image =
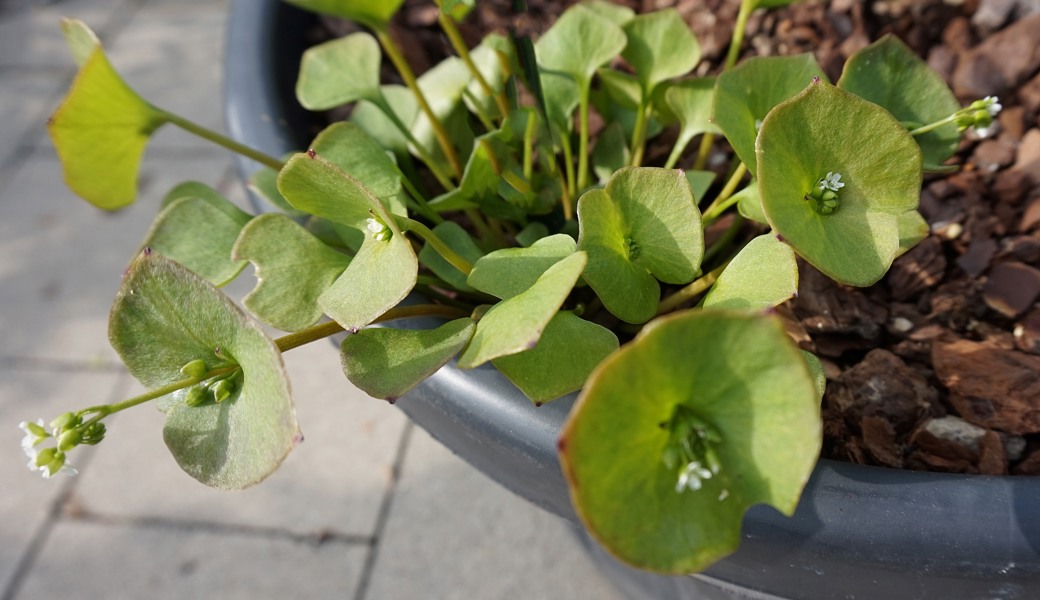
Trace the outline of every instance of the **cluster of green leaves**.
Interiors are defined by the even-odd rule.
[[[885,38],[854,55],[834,87],[810,55],[751,59],[712,78],[692,75],[700,60],[699,44],[675,9],[640,15],[602,0],[588,0],[569,9],[538,40],[489,34],[474,50],[463,46],[456,27],[473,2],[442,0],[440,21],[458,53],[419,77],[410,72],[387,27],[401,0],[289,0],[303,8],[351,19],[368,29],[307,50],[295,91],[302,105],[318,111],[354,102],[351,122],[332,124],[303,151],[283,161],[250,154],[267,165],[250,184],[282,212],[251,216],[202,183],[188,182],[171,191],[129,270],[112,312],[111,341],[135,376],[151,388],[187,383],[161,399],[168,445],[182,468],[205,484],[227,488],[250,486],[274,470],[299,437],[280,352],[317,331],[347,330],[341,353],[344,374],[372,397],[395,400],[453,359],[465,370],[490,362],[538,405],[583,389],[561,438],[561,458],[578,511],[592,532],[617,555],[633,564],[667,573],[701,570],[736,548],[743,513],[754,503],[767,503],[790,515],[818,456],[822,375],[815,358],[797,350],[770,311],[797,292],[796,254],[842,284],[870,285],[928,231],[916,210],[923,168],[940,169],[958,144],[954,124],[914,138],[907,129],[943,119],[958,108],[946,85],[896,38]],[[148,103],[123,83],[86,26],[69,20],[65,31],[82,70],[49,126],[72,189],[96,205],[113,210],[133,201],[140,158],[151,132],[170,122],[241,152],[252,152]],[[418,289],[457,317],[432,330],[371,327]],[[736,154],[723,186],[712,171],[674,169],[694,138],[724,134]],[[756,236],[726,235],[706,249],[705,229],[735,205],[733,234],[743,217],[761,224]],[[249,263],[254,264],[257,284],[239,309],[218,291]],[[678,132],[664,166],[645,166],[647,144],[668,127]],[[835,173],[827,215],[807,200]],[[379,78],[384,55],[397,67],[405,85],[385,84]],[[292,334],[275,342],[263,333],[260,322]],[[741,14],[783,3],[745,0]],[[592,110],[605,122],[595,141],[589,138]],[[215,397],[191,391],[226,380]],[[535,102],[518,103],[517,86],[527,87]]]

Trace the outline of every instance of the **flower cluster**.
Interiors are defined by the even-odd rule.
[[[811,191],[804,196],[804,200],[808,202],[817,213],[824,215],[832,214],[839,206],[838,191],[846,185],[841,180],[841,173],[829,172],[825,176],[819,179]]]
[[[106,429],[104,424],[98,421],[83,423],[82,415],[69,412],[64,414],[51,422],[51,432],[46,430],[43,419],[38,419],[35,423],[22,421],[19,426],[25,433],[21,443],[23,451],[29,459],[27,465],[30,470],[39,471],[46,480],[61,472],[71,476],[76,475],[77,471],[67,460],[67,452],[81,444],[95,445],[104,438]],[[40,448],[41,444],[51,438],[55,439],[55,446]]]
[[[702,488],[703,482],[718,474],[721,468],[715,448],[722,441],[717,431],[698,417],[688,408],[681,405],[676,408],[671,420],[661,425],[670,430],[669,440],[661,459],[667,469],[678,469],[678,474],[675,491],[681,493],[686,490],[696,491]],[[724,494],[719,499],[723,499],[729,493],[723,490]]]
[[[995,118],[1003,108],[996,96],[988,96],[980,100],[975,101],[967,107],[958,112],[954,119],[960,133],[970,128],[974,128],[976,135],[981,138],[987,137],[992,133],[991,126]]]

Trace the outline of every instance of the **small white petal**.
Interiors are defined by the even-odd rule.
[[[993,127],[976,127],[974,131],[977,137],[981,139],[985,139],[991,135],[993,131]]]

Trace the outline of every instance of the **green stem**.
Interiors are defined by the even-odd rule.
[[[688,144],[690,140],[689,138],[684,139],[684,137],[680,135],[676,140],[672,150],[664,165],[664,168],[669,169],[674,168]]]
[[[747,167],[742,161],[713,202],[703,213],[702,220],[702,224],[708,223],[717,218],[720,214],[731,206],[737,200],[732,198],[733,194],[743,177],[747,172]]]
[[[414,232],[425,241],[439,254],[449,263],[461,272],[468,276],[472,269],[472,265],[448,246],[440,237],[422,223],[408,219],[408,231]]]
[[[941,120],[932,123],[909,131],[910,135],[915,136],[921,135],[932,131],[948,124],[954,123],[962,111],[959,111]]]
[[[731,68],[735,65],[738,58],[745,34],[748,20],[757,3],[756,0],[742,0],[741,4],[735,24],[734,29],[723,70],[727,70]]]
[[[446,129],[443,124],[433,111],[419,85],[416,77],[410,66],[405,59],[400,48],[386,31],[376,31],[377,37],[388,56],[407,86],[415,95],[420,108],[430,121],[432,128],[440,146],[452,169],[457,179],[462,177],[462,167],[456,150]]]
[[[523,170],[525,178],[531,179],[533,175],[533,152],[534,140],[537,130],[538,122],[534,111],[528,111],[528,119],[525,130],[524,139]]]
[[[452,182],[450,176],[443,172],[433,157],[423,145],[416,139],[408,126],[402,122],[391,106],[382,96],[377,99],[371,100],[397,128],[413,147],[421,160],[425,163],[442,187],[447,191],[454,190],[456,186]]]
[[[280,171],[284,166],[284,162],[248,147],[220,134],[173,113],[161,111],[164,118],[169,122],[193,134],[260,163],[276,171]]]
[[[649,105],[645,103],[645,99],[638,109],[634,127],[631,148],[630,166],[640,166],[645,152],[645,145],[649,112]]]
[[[573,153],[569,136],[565,135],[561,135],[561,147],[563,151],[564,158],[565,172],[568,194],[572,198],[576,196],[577,185],[573,161]],[[568,211],[565,205],[565,213]]]
[[[142,394],[120,402],[108,405],[100,405],[81,410],[79,414],[93,414],[95,415],[83,424],[88,425],[99,421],[111,415],[197,384],[217,376],[229,374],[240,368],[239,365],[231,365],[212,369],[200,377],[181,380],[148,391]]]
[[[468,100],[472,104],[473,112],[483,127],[488,132],[496,130],[497,128],[492,119],[486,112],[482,106],[478,98],[468,89],[463,89],[463,97]]]
[[[571,195],[576,195],[578,190],[583,190],[588,186],[589,160],[588,152],[589,142],[589,126],[590,92],[589,83],[585,82],[581,87],[579,94],[579,110],[580,114],[579,131],[578,165],[577,187]]]
[[[470,52],[452,18],[441,11],[439,17],[440,24],[454,50],[464,62],[478,84],[486,95],[494,99],[503,120],[509,113],[508,102],[503,94],[495,92],[473,61]]]
[[[693,170],[704,170],[714,142],[715,137],[713,133],[707,132],[702,137],[697,156],[693,166]]]
[[[661,315],[674,309],[683,303],[705,292],[711,287],[728,264],[726,263],[697,279],[688,285],[662,300],[659,304],[657,315]]]
[[[414,209],[435,224],[440,224],[445,220],[435,211],[430,207],[425,197],[419,191],[406,175],[398,167],[398,172],[401,176],[402,184],[415,205]]]

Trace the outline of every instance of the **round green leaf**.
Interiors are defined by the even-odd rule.
[[[356,124],[339,122],[327,127],[312,141],[311,150],[361,183],[374,196],[379,199],[389,208],[402,190],[402,174],[385,149]]]
[[[109,326],[110,341],[133,376],[150,389],[183,380],[181,366],[202,359],[210,369],[225,363],[237,364],[245,375],[241,385],[226,401],[190,408],[184,401],[184,390],[158,400],[165,413],[164,438],[176,461],[188,474],[207,485],[223,489],[241,489],[259,482],[272,473],[301,438],[281,356],[273,341],[231,301],[212,286],[178,264],[155,253],[142,253],[130,264],[112,308]]]
[[[393,17],[405,0],[285,0],[289,3],[310,11],[341,17],[348,20],[355,21],[375,30],[384,31]]]
[[[669,86],[663,95],[668,108],[673,112],[681,124],[676,143],[676,147],[683,148],[696,136],[708,132],[715,132],[719,129],[711,122],[715,83],[715,78],[693,78],[677,82]]]
[[[248,260],[256,266],[257,285],[243,300],[243,304],[262,321],[284,331],[299,331],[316,323],[323,314],[317,303],[318,298],[336,280],[349,264],[349,257],[331,249],[286,215],[270,213],[255,218],[243,228],[231,255],[237,260]]]
[[[616,556],[637,567],[673,574],[701,571],[738,548],[743,514],[753,504],[767,503],[790,516],[817,459],[821,442],[821,427],[816,390],[806,362],[775,317],[715,311],[690,311],[655,320],[632,342],[605,360],[590,378],[571,413],[559,443],[561,462],[570,486],[572,500],[587,529]],[[719,469],[697,489],[677,486],[682,465],[667,466],[666,455],[674,450],[670,425],[677,414],[693,416],[718,437],[711,444]]]
[[[363,229],[373,210],[383,210],[383,206],[365,186],[362,182],[346,173],[340,168],[320,155],[301,153],[290,159],[280,173],[278,179],[278,190],[295,209],[357,229]]]
[[[942,77],[895,36],[889,34],[849,57],[837,86],[885,108],[899,121],[921,126],[944,119],[958,110],[960,105]],[[956,125],[952,123],[915,137],[921,148],[925,165],[939,166],[956,152],[961,137]]]
[[[588,253],[590,261],[583,276],[612,314],[630,323],[644,322],[655,316],[660,295],[658,280],[680,285],[693,280],[699,269],[703,251],[703,236],[699,212],[689,183],[682,171],[653,168],[626,168],[618,171],[603,190],[592,190],[580,197],[577,210],[580,229],[578,248]]]
[[[493,364],[533,402],[540,405],[580,389],[596,366],[619,347],[619,343],[616,335],[608,329],[583,319],[570,312],[560,312],[555,315],[546,327],[534,349],[492,360]]]
[[[219,286],[225,285],[236,277],[246,265],[245,261],[233,260],[231,250],[243,227],[252,217],[221,197],[215,198],[181,197],[164,208],[153,223],[142,244],[165,256],[174,260],[213,284]]]
[[[84,42],[84,36],[89,37],[82,26],[70,28],[70,44],[80,68],[67,96],[48,121],[48,130],[63,168],[67,185],[78,195],[99,208],[114,210],[130,204],[136,199],[139,167],[147,143],[152,133],[168,121],[165,114],[145,101],[124,82],[109,62],[100,45],[95,44],[90,54],[84,57],[89,42]]]
[[[768,225],[768,221],[762,208],[761,198],[759,193],[757,180],[752,180],[749,185],[734,195],[737,200],[737,205],[739,213],[745,218],[759,223]]]
[[[899,250],[897,255],[901,255],[915,246],[929,235],[930,231],[930,226],[924,218],[917,210],[913,210],[900,215],[898,224],[899,230]]]
[[[366,101],[359,101],[352,110],[350,120],[364,130],[382,147],[400,158],[409,156],[407,139],[398,127],[387,115],[386,111],[391,111],[403,124],[412,123],[417,117],[419,109],[416,97],[408,88],[398,85],[384,85],[380,89],[385,105],[381,101],[379,105]]]
[[[817,83],[775,109],[767,116],[758,140],[759,186],[763,209],[772,228],[805,259],[834,280],[854,286],[870,286],[884,275],[899,251],[899,217],[917,208],[922,178],[922,157],[916,142],[890,113],[877,105],[825,83]],[[844,185],[836,192],[841,203],[832,214],[819,214],[806,197],[828,173],[839,174]]]
[[[627,6],[606,0],[583,0],[582,5],[597,13],[599,15],[608,19],[621,27],[635,16],[635,12]]]
[[[675,8],[669,8],[639,15],[626,22],[623,27],[627,42],[621,55],[634,68],[643,90],[644,96],[648,98],[658,84],[669,79],[684,75],[692,70],[700,60],[700,49],[698,41],[684,20]]]
[[[702,308],[756,310],[765,310],[781,304],[796,295],[798,287],[798,271],[795,252],[772,234],[765,234],[750,241],[733,259],[719,277],[703,300]]]
[[[449,322],[433,330],[412,330],[376,327],[364,329],[347,337],[341,345],[341,360],[344,373],[351,382],[372,397],[394,401],[441,368],[469,342],[476,327],[472,319],[464,318]]]
[[[746,165],[753,176],[757,176],[757,159],[755,153],[755,141],[760,125],[772,108],[801,91],[817,76],[822,82],[828,79],[811,53],[782,57],[754,57],[720,75],[717,79],[714,106],[714,121],[730,142],[738,156]]]
[[[381,54],[378,43],[373,36],[365,32],[359,32],[311,47],[302,56],[296,87],[296,96],[301,105],[310,110],[325,110],[362,99],[376,101],[380,95],[379,73]]]
[[[569,295],[586,264],[586,255],[582,252],[576,252],[552,266],[527,290],[494,306],[478,322],[476,331],[469,345],[459,358],[458,364],[460,368],[474,368],[490,360],[534,348],[547,325]]]
[[[608,18],[579,3],[566,10],[555,23],[536,43],[537,62],[544,69],[570,75],[582,88],[586,88],[598,68],[618,55],[626,45],[626,38],[623,29]]]
[[[501,249],[490,253],[476,261],[468,278],[469,286],[502,299],[511,298],[527,290],[552,266],[575,252],[577,243],[567,234],[556,234],[551,236],[540,238],[529,247]]]

